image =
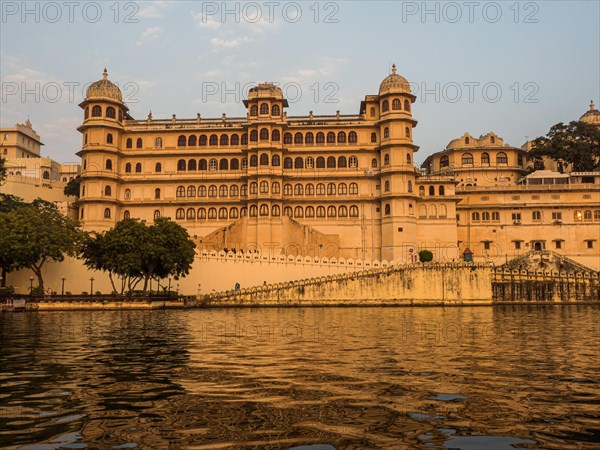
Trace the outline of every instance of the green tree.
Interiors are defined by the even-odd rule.
[[[78,176],[69,181],[65,187],[64,188],[64,194],[67,196],[74,196],[79,198],[80,194],[80,190],[81,178]]]
[[[42,270],[46,263],[63,261],[66,255],[71,256],[76,256],[82,234],[75,223],[63,215],[54,204],[37,198],[30,204],[21,204],[9,211],[0,213],[0,260],[3,270],[10,271],[22,268],[28,268],[32,270],[38,281],[38,289],[44,289]]]
[[[86,266],[93,269],[108,272],[114,291],[123,293],[126,287],[129,291],[134,290],[139,283],[143,281],[143,292],[147,292],[149,280],[153,278],[180,277],[188,274],[195,256],[195,245],[184,228],[168,219],[162,218],[155,221],[154,225],[148,226],[143,222],[136,219],[128,219],[118,222],[114,228],[102,234],[91,234],[85,241],[82,254]]]
[[[546,136],[539,137],[532,142],[532,149],[529,153],[529,159],[534,160],[541,160],[544,156],[562,164],[564,168],[571,166],[572,171],[591,171],[595,169],[600,162],[600,129],[593,125],[578,121],[573,121],[568,124],[559,123],[551,127],[551,128]]]
[[[0,183],[4,181],[5,180],[7,171],[5,163],[5,159],[1,156],[0,157]]]
[[[418,254],[420,262],[424,263],[425,262],[429,262],[433,260],[433,254],[431,251],[427,250],[420,250]]]

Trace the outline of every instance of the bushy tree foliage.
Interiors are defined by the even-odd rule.
[[[68,182],[67,184],[64,188],[64,194],[67,196],[72,196],[79,197],[80,195],[80,189],[81,179],[80,177],[76,177]]]
[[[5,180],[7,171],[4,158],[0,156],[0,183]]]
[[[532,149],[528,155],[531,160],[541,160],[544,156],[562,164],[564,168],[571,166],[571,171],[591,171],[595,169],[600,162],[600,129],[597,127],[584,122],[577,121],[573,121],[568,124],[559,123],[551,127],[551,128],[546,136],[539,137],[532,142]]]
[[[431,251],[427,250],[420,250],[418,254],[420,262],[424,263],[425,262],[429,262],[433,260],[433,254]]]
[[[136,219],[128,219],[118,222],[113,229],[101,234],[94,233],[88,236],[84,244],[82,253],[86,266],[93,269],[108,272],[114,291],[123,293],[126,287],[129,291],[134,290],[139,283],[143,281],[143,290],[146,294],[150,279],[155,278],[180,277],[188,274],[195,256],[195,245],[184,228],[166,218],[156,219],[154,225],[148,226],[143,222]]]

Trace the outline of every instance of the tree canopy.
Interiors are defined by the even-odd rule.
[[[93,269],[108,272],[114,291],[122,293],[127,289],[132,292],[141,281],[145,282],[142,291],[147,292],[149,280],[153,278],[166,278],[172,276],[177,278],[188,274],[195,256],[195,245],[184,228],[166,218],[159,218],[149,227],[142,221],[135,219],[126,219],[119,222],[110,230],[102,234],[94,233],[88,236],[83,246],[82,254],[86,266]],[[118,287],[115,278],[121,280]]]
[[[533,160],[540,160],[545,156],[557,162],[561,163],[564,167],[571,166],[571,171],[591,171],[595,169],[600,162],[600,129],[593,125],[578,121],[573,121],[568,124],[559,123],[551,127],[551,128],[546,136],[539,137],[532,142],[532,149],[529,153],[529,158]]]
[[[65,187],[64,188],[64,194],[67,196],[72,196],[79,197],[80,195],[80,190],[81,178],[78,176],[69,181]]]
[[[4,180],[6,177],[7,170],[5,164],[5,160],[1,155],[0,158],[0,182],[4,181]]]
[[[418,252],[418,254],[420,262],[429,262],[433,260],[433,254],[431,251],[427,250],[422,250]]]
[[[38,281],[38,287],[43,290],[44,286],[42,271],[45,264],[52,261],[58,262],[64,260],[65,256],[76,256],[82,234],[75,223],[63,215],[53,203],[38,199],[29,204],[20,202],[18,198],[6,195],[1,203],[4,205],[0,211],[0,264],[4,272],[25,268],[32,269]]]

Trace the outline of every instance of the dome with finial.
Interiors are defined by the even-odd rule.
[[[383,80],[380,85],[379,90],[379,95],[394,93],[405,93],[410,94],[411,92],[410,86],[408,82],[405,78],[400,75],[396,73],[396,66],[394,63],[392,66],[392,73]]]
[[[87,90],[86,95],[86,100],[93,99],[108,99],[117,101],[122,103],[122,94],[118,86],[111,82],[108,78],[108,73],[105,67],[103,74],[103,79],[102,79],[91,84]]]
[[[583,114],[579,120],[586,123],[594,125],[600,126],[600,111],[598,111],[595,107],[593,100],[590,103],[590,109],[584,114]]]

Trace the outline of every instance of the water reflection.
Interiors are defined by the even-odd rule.
[[[317,450],[383,448],[388,449],[417,448],[544,448],[577,449],[594,448],[600,437],[598,405],[600,308],[588,306],[562,307],[432,308],[342,308],[127,312],[79,312],[7,314],[0,317],[1,386],[0,391],[0,446],[8,448],[232,448]]]

